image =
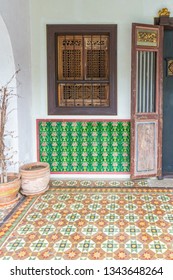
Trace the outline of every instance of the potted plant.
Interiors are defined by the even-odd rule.
[[[8,204],[15,202],[18,198],[18,194],[20,187],[20,175],[17,173],[9,173],[8,170],[10,163],[12,160],[14,155],[12,151],[11,153],[11,149],[7,144],[7,139],[9,138],[13,138],[14,136],[14,132],[7,129],[7,125],[8,117],[12,110],[9,109],[10,101],[10,100],[16,96],[16,95],[11,87],[11,84],[16,75],[19,71],[18,69],[15,73],[7,83],[5,86],[1,86],[0,91],[0,205],[1,207]]]
[[[31,163],[25,164],[24,165],[20,167],[21,181],[21,193],[27,196],[34,195],[38,195],[43,193],[48,190],[49,186],[50,174],[50,168],[48,163],[44,162],[35,162]]]

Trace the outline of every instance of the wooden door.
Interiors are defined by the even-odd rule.
[[[161,176],[162,170],[161,171],[162,165],[162,73],[163,31],[163,27],[159,26],[133,23],[132,26],[132,54],[131,99],[131,178],[142,178],[154,176]]]

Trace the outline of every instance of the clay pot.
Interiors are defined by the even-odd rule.
[[[10,204],[11,204],[17,201],[19,197],[19,195],[18,195],[21,183],[20,174],[14,173],[8,173],[8,182],[6,183],[0,183],[0,207]]]
[[[20,167],[21,181],[21,193],[27,196],[34,195],[38,195],[43,193],[48,190],[49,186],[50,174],[50,168],[48,163],[42,162],[36,162],[32,163],[26,164]]]

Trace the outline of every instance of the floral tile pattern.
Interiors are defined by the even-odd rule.
[[[50,164],[50,168],[52,172],[119,172],[130,172],[130,121],[69,121],[65,122],[59,121],[47,121],[41,120],[38,122],[39,156],[40,161],[47,162]]]
[[[114,259],[118,260],[139,259],[145,260],[162,259],[173,260],[173,190],[166,188],[149,188],[146,181],[101,181],[58,181],[52,181],[50,189],[44,194],[39,196],[25,198],[18,208],[14,207],[13,214],[1,224],[0,231],[0,259],[9,260],[32,260],[36,259],[45,260],[109,260]],[[4,212],[0,212],[2,217]]]

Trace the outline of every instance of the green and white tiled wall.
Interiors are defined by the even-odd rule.
[[[104,121],[96,120],[92,121],[88,120],[49,120],[41,119],[37,120],[38,160],[50,163],[50,168],[52,173],[88,173],[92,172],[96,173],[100,172],[119,173],[130,173],[130,120],[108,120]]]

